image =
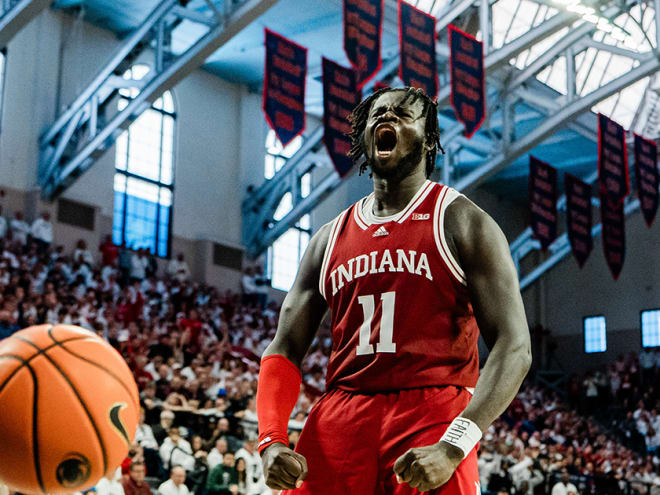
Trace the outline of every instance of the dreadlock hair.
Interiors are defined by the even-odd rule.
[[[348,135],[351,140],[351,147],[348,154],[355,165],[364,155],[364,160],[360,163],[359,170],[360,176],[368,167],[365,150],[364,135],[369,113],[373,103],[379,96],[392,91],[404,91],[407,95],[406,99],[412,99],[411,105],[419,99],[423,100],[425,121],[425,144],[431,147],[426,155],[426,177],[428,178],[434,170],[437,151],[439,150],[444,154],[439,138],[440,134],[437,116],[437,103],[426,95],[422,89],[410,87],[400,88],[391,88],[387,87],[378,90],[358,104],[349,116],[352,127],[351,131]]]

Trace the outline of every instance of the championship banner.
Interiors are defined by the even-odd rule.
[[[571,175],[566,172],[565,177],[566,211],[567,231],[573,254],[581,269],[588,258],[593,246],[593,242],[591,234],[592,226],[592,209],[591,204],[592,186]]]
[[[648,140],[641,136],[634,134],[634,147],[635,167],[638,195],[642,212],[648,227],[651,227],[658,207],[658,193],[659,181],[657,163],[657,147],[655,142]]]
[[[599,113],[598,148],[598,160],[600,191],[601,195],[604,194],[618,202],[622,202],[629,192],[629,178],[625,132],[624,128],[607,117]]]
[[[323,139],[329,155],[339,175],[343,178],[353,166],[352,160],[348,155],[351,145],[351,140],[347,134],[351,132],[351,125],[348,120],[348,116],[356,105],[361,101],[361,92],[357,87],[358,76],[357,71],[343,67],[330,60],[322,57],[322,66],[323,96],[324,113],[323,117],[324,131]]]
[[[266,49],[263,100],[263,107],[267,121],[276,134],[284,147],[297,136],[302,133],[305,127],[305,87],[307,67],[307,49],[266,28],[265,33],[265,43]]]
[[[601,193],[601,214],[603,245],[606,260],[614,279],[617,280],[623,266],[625,254],[625,234],[623,201],[618,201],[610,197],[606,193]]]
[[[411,86],[423,89],[430,98],[435,99],[438,91],[438,80],[436,51],[435,47],[436,37],[435,30],[436,18],[403,1],[399,0],[399,27],[400,55],[399,77],[406,86]]]
[[[384,6],[384,0],[343,0],[344,50],[350,63],[358,73],[359,89],[375,75],[380,69],[382,64],[381,53],[381,42]]]
[[[557,234],[557,172],[555,168],[531,156],[530,155],[529,194],[530,222],[534,237],[540,241],[543,250],[546,250],[549,245],[553,242]]]
[[[451,83],[450,102],[455,111],[456,118],[465,125],[464,135],[469,139],[479,129],[486,116],[486,91],[483,50],[483,44],[470,35],[450,24],[448,28],[449,36],[450,58],[449,62]]]

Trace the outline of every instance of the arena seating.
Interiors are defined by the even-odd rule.
[[[261,483],[262,493],[270,493],[261,479],[250,479],[250,466],[259,459],[254,450],[257,429],[255,399],[260,356],[276,331],[278,306],[191,281],[185,269],[159,275],[151,255],[142,250],[135,252],[103,243],[98,264],[83,242],[71,255],[56,247],[11,239],[11,231],[0,242],[0,339],[21,328],[40,323],[63,323],[83,326],[106,338],[127,360],[139,385],[144,414],[137,437],[121,470],[128,477],[131,463],[142,460],[147,466],[147,478],[153,490],[168,477],[168,468],[177,463],[187,468],[187,486],[197,494],[226,493],[208,481],[227,451],[241,457],[238,493],[247,493]],[[571,380],[565,394],[526,384],[505,414],[485,432],[478,452],[483,493],[504,494],[549,494],[564,469],[581,494],[660,493],[658,392],[656,388],[660,363],[642,370],[633,355],[606,368]],[[310,408],[325,386],[323,377],[331,347],[328,327],[324,324],[303,365],[304,384],[290,423],[290,443],[294,445]],[[120,483],[119,472],[116,479],[104,483]]]

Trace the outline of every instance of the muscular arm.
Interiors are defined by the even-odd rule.
[[[303,456],[289,449],[286,437],[286,422],[290,415],[298,396],[300,379],[293,367],[299,368],[327,309],[327,304],[319,292],[319,279],[323,257],[329,236],[330,224],[327,224],[313,237],[303,258],[295,281],[282,306],[275,338],[267,348],[262,359],[259,390],[257,394],[257,410],[259,418],[260,442],[264,442],[265,447],[261,452],[263,467],[267,485],[273,489],[291,489],[300,487],[307,474],[307,463]],[[288,359],[288,363],[279,356]]]
[[[529,332],[519,287],[518,278],[510,253],[506,238],[492,218],[465,197],[459,197],[448,207],[445,220],[445,230],[450,241],[450,246],[465,272],[469,294],[480,331],[490,351],[487,361],[481,372],[473,397],[465,410],[461,415],[475,422],[484,432],[498,416],[503,413],[515,396],[531,365],[531,358]]]
[[[464,197],[458,197],[448,208],[445,215],[445,232],[453,255],[460,263],[465,273],[468,291],[478,325],[490,350],[490,354],[478,381],[473,397],[461,416],[471,420],[483,431],[507,408],[517,392],[531,364],[529,333],[519,288],[517,274],[510,255],[507,241],[496,223],[484,212]],[[393,468],[399,482],[404,482],[422,492],[439,487],[447,482],[464,457],[463,451],[449,442],[440,441],[432,445],[410,449],[396,461]]]
[[[276,334],[274,339],[264,352],[263,357],[274,354],[283,355],[299,368],[327,309],[327,304],[319,292],[319,279],[324,252],[326,247],[331,224],[326,224],[313,236],[302,260],[293,287],[288,293],[282,305]]]

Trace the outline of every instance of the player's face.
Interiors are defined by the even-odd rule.
[[[381,95],[372,104],[366,125],[364,137],[365,153],[369,164],[373,172],[377,175],[384,178],[402,178],[408,175],[420,164],[426,150],[425,143],[425,117],[423,100],[417,99],[413,104],[413,99],[403,91],[391,91]]]

